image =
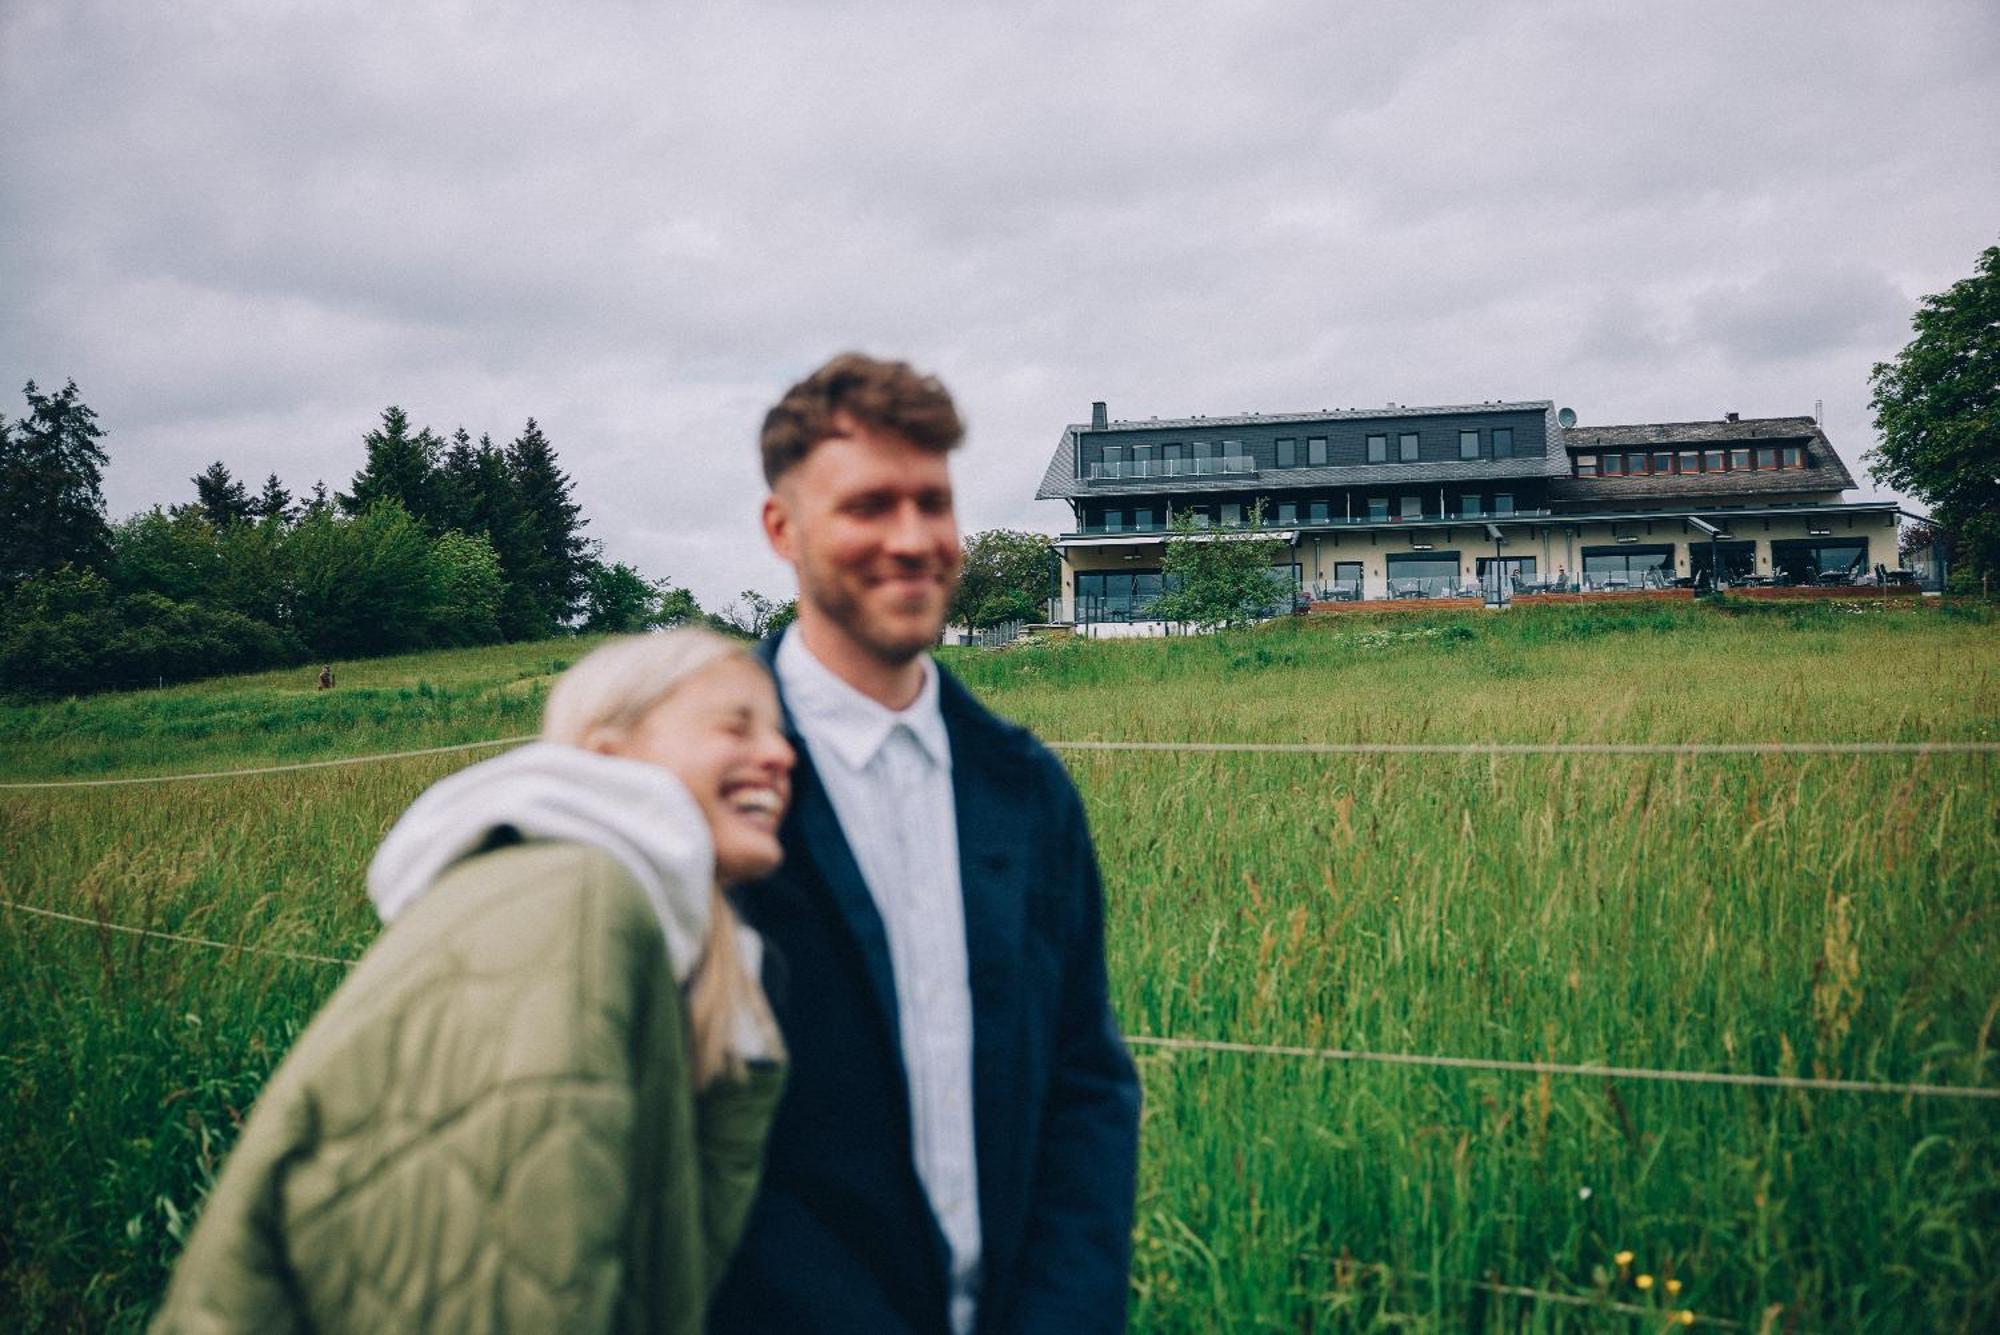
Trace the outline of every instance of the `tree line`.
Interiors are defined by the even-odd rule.
[[[423,649],[536,639],[573,632],[626,632],[693,621],[752,639],[780,630],[796,615],[796,604],[747,589],[718,610],[704,610],[689,590],[601,556],[556,450],[534,418],[505,445],[460,428],[443,438],[392,404],[363,438],[364,460],[345,490],[330,493],[323,480],[298,496],[274,472],[255,490],[220,459],[190,479],[191,496],[113,522],[102,493],[105,433],[72,380],[53,394],[26,384],[26,411],[13,421],[0,414],[0,689],[69,692],[183,681],[211,675]],[[1041,534],[996,530],[970,535],[952,620],[978,628],[1040,617],[1051,586],[1050,540]]]
[[[460,428],[444,439],[391,405],[364,438],[365,459],[345,490],[329,494],[323,481],[299,498],[273,473],[255,493],[220,460],[191,479],[193,498],[110,522],[101,489],[105,434],[73,381],[54,394],[26,385],[26,413],[0,426],[0,686],[31,690],[88,690],[426,648],[542,638],[570,631],[630,630],[698,618],[739,633],[768,629],[788,608],[746,591],[750,604],[707,615],[688,591],[602,558],[551,441],[533,418],[504,446]]]

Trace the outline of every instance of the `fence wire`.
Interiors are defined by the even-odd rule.
[[[2000,1087],[1991,1088],[1907,1082],[1880,1082],[1814,1077],[1681,1070],[1605,1065],[1247,1043],[1222,1040],[1134,1034],[1124,1036],[1127,1044],[1158,1049],[1280,1057],[1321,1061],[1653,1081],[1657,1082],[1740,1086],[1911,1097],[2000,1100]],[[0,908],[61,922],[129,935],[224,951],[235,951],[348,968],[359,959],[228,942],[125,925],[0,899]]]
[[[1626,756],[1633,757],[1816,756],[2000,754],[2000,741],[1857,741],[1705,743],[1516,743],[1494,742],[1448,743],[1304,742],[1296,743],[1062,740],[1044,743],[1056,752],[1340,756],[1451,756],[1504,757]],[[0,781],[0,790],[42,790],[123,786],[264,776],[317,769],[391,762],[404,759],[518,745],[535,740],[533,734],[402,751],[266,766],[206,771],[88,779]]]

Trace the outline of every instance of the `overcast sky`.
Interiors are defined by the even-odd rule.
[[[192,497],[190,476],[218,457],[254,485],[273,470],[295,491],[348,484],[382,406],[400,403],[422,424],[509,439],[534,415],[558,447],[605,552],[721,604],[747,586],[789,597],[790,577],[759,539],[755,429],[778,391],[832,353],[849,347],[906,357],[946,378],[972,428],[957,467],[964,527],[1063,528],[1067,508],[1031,497],[1060,431],[1102,397],[1123,418],[1551,397],[1593,423],[1809,413],[1823,399],[1827,433],[1855,471],[1871,444],[1866,371],[1905,343],[1915,299],[1967,275],[2000,228],[2000,5],[1968,3],[1340,4],[766,5],[191,2],[0,0],[0,414],[21,414],[20,384],[76,382],[106,428],[112,515]]]

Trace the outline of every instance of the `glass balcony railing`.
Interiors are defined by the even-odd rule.
[[[1159,459],[1096,462],[1088,465],[1087,478],[1092,481],[1136,480],[1168,478],[1242,475],[1253,475],[1258,471],[1253,458],[1245,454],[1206,458]]]

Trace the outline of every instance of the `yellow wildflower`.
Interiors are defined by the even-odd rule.
[[[1643,1291],[1650,1290],[1654,1282],[1654,1277],[1648,1273],[1641,1273],[1635,1277],[1634,1283],[1637,1288]]]
[[[1630,1265],[1634,1258],[1634,1252],[1627,1250],[1617,1252],[1614,1258],[1615,1263],[1622,1268]]]
[[[1665,1290],[1670,1296],[1679,1294],[1683,1286],[1682,1282],[1677,1279],[1668,1279],[1665,1283]]]
[[[1692,1326],[1695,1322],[1695,1313],[1690,1309],[1682,1309],[1676,1313],[1674,1319],[1684,1326]]]

